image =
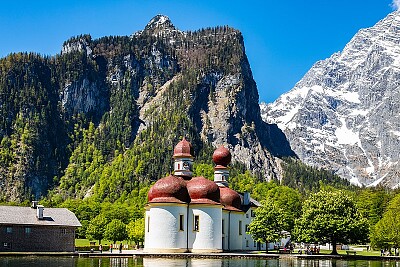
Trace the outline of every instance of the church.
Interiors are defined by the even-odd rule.
[[[246,250],[259,250],[265,248],[265,244],[260,244],[254,241],[251,236],[246,233],[248,226],[254,217],[254,211],[260,204],[250,197],[249,193],[241,194],[229,188],[228,180],[229,174],[228,164],[231,160],[231,154],[228,149],[222,146],[215,150],[212,159],[215,164],[214,171],[214,182],[203,177],[193,177],[192,168],[194,159],[190,142],[184,138],[175,146],[173,155],[174,163],[174,174],[160,179],[150,188],[148,195],[148,202],[146,206],[145,223],[145,236],[144,251],[154,253],[180,253],[184,252],[201,253]]]

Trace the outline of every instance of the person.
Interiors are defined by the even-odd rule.
[[[112,253],[113,247],[111,242],[110,247],[110,253]]]
[[[102,245],[100,243],[99,248],[100,253],[102,253]]]
[[[122,243],[120,243],[119,248],[119,253],[122,253],[122,249],[123,247]]]

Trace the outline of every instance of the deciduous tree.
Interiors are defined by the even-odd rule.
[[[282,237],[282,231],[288,229],[288,222],[285,215],[284,211],[284,207],[280,207],[277,203],[271,199],[267,199],[261,202],[262,206],[258,208],[255,212],[255,217],[253,221],[249,224],[248,233],[252,235],[253,239],[258,242],[266,243],[266,251],[268,251],[268,242],[273,242],[277,240]]]
[[[392,247],[396,249],[400,247],[400,194],[393,198],[383,216],[378,222],[372,229],[370,237],[371,241],[371,246],[377,248],[381,248],[388,249],[392,248]]]
[[[336,191],[320,191],[311,195],[304,203],[301,217],[297,219],[295,224],[294,235],[297,241],[312,242],[330,242],[333,247],[332,254],[337,254],[336,244],[340,242],[350,244],[366,241],[368,236],[368,220],[362,216],[353,200],[341,190]]]
[[[107,225],[105,229],[104,236],[105,239],[113,241],[113,243],[116,243],[116,241],[122,241],[126,239],[127,239],[128,235],[127,234],[126,226],[122,221],[118,219],[114,219],[108,224]]]

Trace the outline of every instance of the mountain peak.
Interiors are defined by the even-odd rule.
[[[145,30],[146,31],[160,31],[168,29],[173,30],[175,30],[175,28],[168,16],[158,14],[150,20],[150,22],[146,25]]]
[[[372,27],[360,30],[345,47],[341,53],[336,53],[327,59],[317,62],[295,86],[292,90],[282,96],[273,103],[263,107],[263,117],[269,123],[276,123],[286,135],[292,148],[303,162],[314,166],[333,170],[343,178],[347,178],[352,184],[371,186],[381,185],[393,188],[400,188],[400,180],[398,176],[400,169],[400,150],[398,145],[400,140],[399,121],[400,105],[394,104],[400,102],[399,86],[400,78],[400,53],[399,42],[400,12],[396,11],[391,13]]]

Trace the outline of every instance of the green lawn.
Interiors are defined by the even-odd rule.
[[[90,242],[95,242],[95,249],[97,249],[99,245],[98,241],[90,241],[87,239],[75,239],[75,246],[78,247],[88,247],[90,246]],[[102,240],[102,242],[103,248],[108,247],[112,241],[104,240]],[[121,243],[125,244],[133,245],[133,243],[129,241],[124,241]],[[117,242],[117,244],[118,244],[122,242]]]

